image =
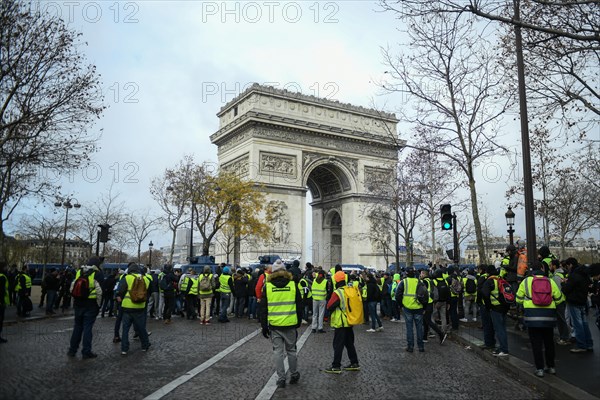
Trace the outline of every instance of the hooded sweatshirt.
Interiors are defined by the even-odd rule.
[[[562,292],[565,294],[567,303],[577,306],[585,306],[587,302],[587,297],[591,280],[584,266],[576,266],[570,273],[566,282],[562,286]]]

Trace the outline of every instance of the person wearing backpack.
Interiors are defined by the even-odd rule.
[[[350,364],[343,368],[345,371],[360,371],[359,363],[354,341],[354,335],[353,326],[348,323],[348,313],[346,301],[344,293],[344,288],[346,285],[346,274],[342,271],[337,271],[333,277],[335,284],[335,288],[327,304],[327,309],[331,313],[330,318],[330,325],[334,330],[333,346],[334,352],[334,357],[331,366],[325,369],[325,373],[341,374],[342,370],[341,365],[342,357],[344,348],[346,348]]]
[[[495,334],[489,311],[487,309],[483,300],[482,289],[488,277],[487,270],[488,266],[482,264],[478,266],[479,274],[477,281],[477,291],[476,300],[479,310],[480,318],[482,325],[484,343],[481,349],[495,349],[496,343]],[[496,271],[497,269],[493,264],[492,266]]]
[[[231,272],[230,268],[226,266],[222,269],[222,273],[219,277],[219,283],[218,290],[220,294],[220,312],[218,320],[221,323],[225,323],[230,322],[227,315],[227,309],[228,309],[231,297],[231,294],[234,290],[233,281],[231,276]],[[282,261],[281,263],[282,267],[283,265]]]
[[[443,332],[441,328],[432,320],[433,308],[434,301],[433,298],[434,287],[433,280],[428,276],[430,275],[429,270],[422,270],[421,273],[420,280],[425,286],[429,293],[429,297],[428,304],[424,306],[423,327],[423,340],[426,344],[429,338],[434,338],[436,334],[429,334],[429,330],[431,329],[436,332],[439,338],[440,344],[443,344],[447,338],[447,333]]]
[[[554,328],[556,324],[556,306],[565,300],[559,288],[553,280],[545,276],[541,262],[534,261],[532,275],[525,278],[521,283],[517,292],[516,299],[517,303],[522,304],[524,309],[524,320],[527,326],[536,369],[535,373],[536,377],[543,377],[545,372],[555,374]]]
[[[474,268],[469,268],[467,275],[463,279],[463,288],[464,286],[463,298],[464,318],[459,321],[464,322],[468,322],[470,314],[472,314],[472,322],[477,322],[477,307],[475,302],[476,298],[477,290],[477,280]]]
[[[450,291],[446,279],[444,279],[442,269],[438,269],[434,272],[432,281],[433,283],[434,319],[440,321],[442,331],[446,333],[448,332],[447,313],[447,306],[450,295]]]
[[[508,341],[506,327],[506,317],[509,307],[503,300],[500,293],[498,277],[498,273],[493,265],[489,265],[487,268],[488,277],[484,283],[481,292],[483,301],[486,309],[489,313],[492,323],[496,338],[498,342],[498,348],[492,354],[499,357],[508,356]]]
[[[159,282],[159,287],[162,292],[162,296],[164,303],[162,318],[167,325],[171,323],[171,317],[175,310],[176,292],[177,283],[178,281],[173,271],[173,267],[170,265],[165,265],[163,268],[163,274],[164,274]]]
[[[123,328],[121,338],[121,355],[126,356],[129,350],[129,330],[133,324],[134,329],[141,341],[142,351],[146,351],[150,348],[149,336],[145,325],[147,292],[150,282],[142,277],[140,267],[136,264],[130,264],[127,273],[118,283],[116,300],[120,303],[123,316],[122,321]],[[140,285],[145,286],[145,293],[137,293]]]
[[[447,269],[447,282],[450,289],[449,308],[448,306],[450,320],[451,324],[453,330],[459,330],[458,304],[463,290],[461,278],[458,276],[454,266],[449,266]]]
[[[414,348],[414,338],[413,323],[416,328],[417,344],[419,352],[424,352],[423,331],[423,305],[417,299],[417,288],[420,283],[419,279],[415,277],[415,271],[413,267],[409,266],[406,270],[407,277],[401,280],[396,291],[396,299],[397,303],[402,305],[406,324],[407,346],[405,350],[412,353]]]
[[[102,296],[101,282],[97,279],[96,275],[103,260],[101,257],[91,257],[86,265],[82,266],[76,273],[75,278],[71,285],[71,293],[73,293],[74,321],[74,326],[70,341],[70,345],[67,354],[70,357],[75,357],[77,353],[80,343],[82,343],[82,358],[87,359],[96,358],[97,354],[92,352],[92,343],[93,335],[92,331],[96,318],[99,313]],[[76,286],[81,287],[80,291],[74,291]],[[83,280],[87,282],[83,286]]]
[[[214,282],[213,279],[212,270],[210,266],[206,265],[205,264],[203,272],[199,277],[199,290],[200,310],[199,314],[200,318],[200,323],[203,325],[210,325],[210,306],[213,295]]]

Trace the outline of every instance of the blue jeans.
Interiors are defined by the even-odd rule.
[[[501,352],[508,353],[508,347],[506,327],[506,314],[490,310],[490,315],[494,331],[499,344],[499,349]]]
[[[227,314],[227,310],[229,306],[231,294],[229,293],[221,293],[220,298],[220,310],[219,321],[223,322],[228,320]]]
[[[249,296],[248,301],[248,311],[249,317],[253,318],[257,318],[256,313],[256,304],[257,304],[255,296]]]
[[[55,290],[48,290],[47,293],[46,313],[53,313],[54,304],[56,300],[57,295],[57,291]]]
[[[423,336],[423,310],[410,311],[404,308],[404,316],[406,321],[407,335],[407,346],[410,350],[414,348],[413,320],[416,327],[417,339],[417,344],[419,349],[422,350],[424,349]]]
[[[92,329],[99,311],[99,307],[95,305],[81,306],[74,307],[74,327],[70,342],[70,347],[69,351],[72,353],[76,353],[78,351],[79,345],[82,341],[82,354],[87,355],[92,354],[92,342],[93,336]]]
[[[578,348],[585,349],[593,349],[593,341],[589,327],[588,320],[587,322],[586,307],[584,306],[579,306],[571,304],[567,304],[567,308],[571,316],[571,320],[573,327]]]
[[[381,311],[383,316],[391,317],[391,298],[389,297],[383,297],[381,301]]]
[[[146,320],[146,308],[133,311],[123,309],[123,316],[122,318],[123,330],[121,338],[121,351],[127,352],[129,349],[129,331],[132,325],[134,326],[134,330],[139,336],[142,345],[142,349],[147,349],[150,345],[145,324]]]
[[[382,327],[382,323],[377,313],[377,302],[375,301],[371,301],[367,303],[368,307],[369,314],[371,319],[371,327],[372,329],[376,329],[376,322],[378,327]]]
[[[486,347],[493,348],[495,347],[496,342],[494,330],[490,314],[490,311],[487,310],[484,305],[480,305],[480,316],[482,324],[483,330],[484,340],[484,344]]]

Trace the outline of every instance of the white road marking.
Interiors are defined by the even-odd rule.
[[[271,377],[264,387],[261,392],[257,395],[256,400],[270,400],[278,386],[276,384],[278,378],[276,371]],[[299,353],[311,332],[311,328],[312,327],[308,326],[305,331],[300,338],[297,344],[297,353]],[[287,373],[289,367],[287,357],[286,357],[284,361],[285,369]]]
[[[181,385],[212,366],[213,365],[254,337],[258,334],[260,330],[257,330],[241,339],[227,348],[203,363],[199,365],[185,374],[164,386],[148,396],[143,400],[158,400],[160,399]]]

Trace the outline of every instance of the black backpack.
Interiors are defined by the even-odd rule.
[[[450,297],[450,289],[445,279],[435,279],[434,282],[435,288],[433,293],[437,292],[437,297],[436,299],[434,295],[434,300],[437,301],[443,302],[447,301]]]
[[[466,280],[465,289],[466,293],[470,295],[472,295],[476,293],[477,291],[477,285],[474,279],[467,278]]]
[[[429,292],[427,288],[424,283],[420,281],[417,286],[416,293],[416,297],[419,303],[424,307],[428,305],[430,297]]]

